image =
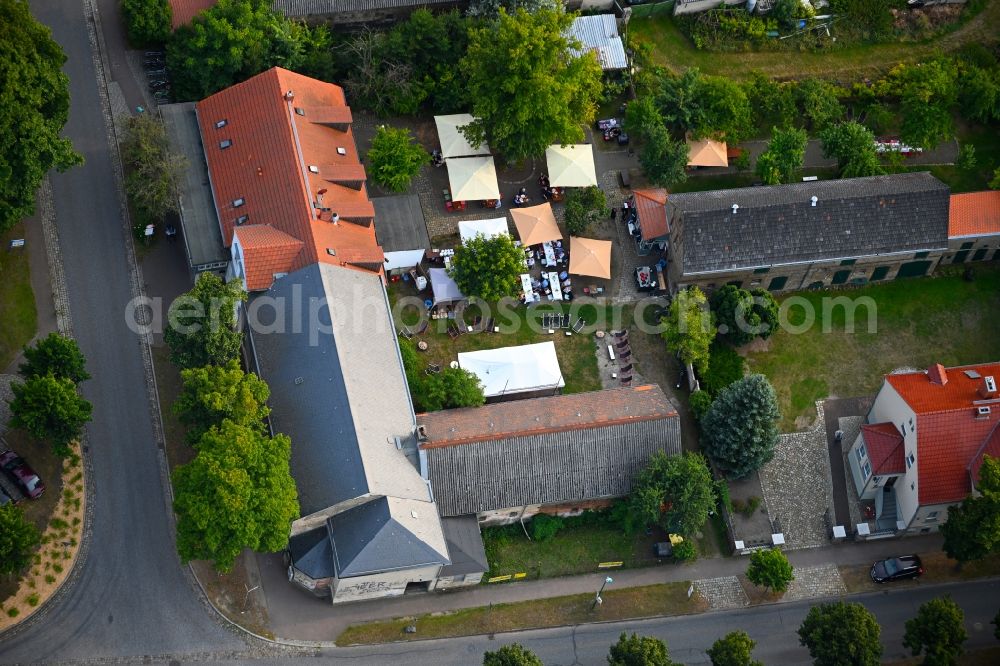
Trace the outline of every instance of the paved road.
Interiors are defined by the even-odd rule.
[[[88,429],[95,505],[89,554],[70,593],[29,628],[3,640],[0,661],[61,660],[84,658],[221,651],[244,648],[244,642],[220,626],[200,603],[175,554],[157,459],[138,338],[125,326],[124,307],[131,297],[124,235],[83,7],[79,0],[32,0],[30,9],[48,26],[69,57],[65,69],[70,79],[71,113],[65,132],[86,159],[86,166],[51,176],[75,332],[94,378],[82,386],[83,393],[94,405],[94,420]]]

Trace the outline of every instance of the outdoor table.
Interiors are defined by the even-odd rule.
[[[552,293],[552,300],[560,301],[563,299],[557,274],[553,272],[548,274],[549,283]]]
[[[418,342],[418,349],[422,351],[426,351],[428,348],[428,342],[422,340]]]
[[[522,288],[526,303],[532,302],[534,300],[530,274],[521,274],[520,276]]]
[[[546,242],[542,244],[544,255],[544,261],[545,265],[550,267],[556,265],[555,254],[551,242]]]

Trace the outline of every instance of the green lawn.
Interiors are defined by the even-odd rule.
[[[646,19],[634,19],[629,23],[630,38],[654,44],[653,58],[656,63],[678,71],[694,66],[706,73],[741,79],[755,69],[776,78],[797,78],[807,76],[840,76],[853,80],[882,71],[900,62],[917,60],[937,51],[951,52],[970,42],[989,44],[997,42],[996,26],[1000,24],[1000,3],[994,1],[989,3],[979,14],[954,31],[925,42],[899,42],[858,46],[822,52],[805,52],[801,53],[779,52],[723,53],[697,50],[680,31],[669,14]]]
[[[903,366],[923,368],[937,362],[949,366],[997,360],[1000,356],[1000,337],[996,330],[997,314],[1000,310],[1000,267],[986,263],[973,264],[977,278],[972,282],[965,282],[955,269],[947,268],[948,276],[902,280],[848,291],[799,293],[784,297],[783,302],[793,297],[806,299],[816,313],[816,323],[804,333],[796,334],[780,330],[766,342],[766,351],[747,352],[749,371],[766,374],[776,389],[783,416],[781,427],[784,432],[806,425],[815,417],[814,401],[831,396],[848,397],[875,393],[884,374]],[[859,307],[853,334],[845,326],[845,309],[836,307],[827,318],[828,330],[823,332],[823,299],[846,297],[851,298],[870,297],[875,306],[875,333],[868,333],[868,310]],[[788,321],[794,325],[802,324],[804,316],[803,307],[789,308]]]
[[[29,264],[27,250],[23,248],[18,250],[10,251],[10,240],[24,238],[23,224],[18,224],[9,232],[0,236],[0,317],[0,373],[4,370],[15,358],[23,346],[29,342],[35,334],[37,326],[37,318],[34,297],[29,277]]]

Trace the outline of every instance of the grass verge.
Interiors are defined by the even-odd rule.
[[[781,430],[787,432],[808,424],[814,417],[814,401],[831,396],[845,397],[872,394],[879,388],[884,374],[903,366],[923,368],[935,363],[953,366],[1000,359],[1000,336],[996,335],[993,313],[1000,311],[1000,268],[981,262],[975,265],[976,279],[969,283],[949,268],[933,278],[899,280],[849,291],[796,293],[781,299],[791,325],[804,324],[804,307],[784,305],[791,298],[803,299],[817,316],[813,325],[797,335],[784,327],[767,340],[762,351],[747,351],[748,370],[765,374],[776,389],[782,414]],[[874,308],[859,307],[855,314],[853,330],[846,323],[845,308],[837,307],[824,314],[824,305],[839,297],[851,299],[870,298]],[[869,333],[869,317],[875,330]]]
[[[930,583],[958,582],[1000,575],[1000,554],[993,554],[979,561],[967,563],[958,570],[956,561],[949,558],[942,552],[920,553],[925,572],[920,578],[880,585],[873,582],[870,577],[871,564],[857,565],[847,565],[838,567],[842,578],[849,593],[856,593],[876,591],[883,591],[900,587],[912,587]]]
[[[26,248],[10,249],[10,240],[24,238],[24,225],[20,222],[8,232],[0,236],[0,283],[0,372],[10,364],[20,351],[34,336],[37,328],[37,316],[33,291],[30,283],[29,260]]]
[[[672,616],[698,613],[707,609],[707,603],[696,593],[690,600],[686,595],[690,583],[686,581],[617,590],[607,589],[603,594],[603,603],[595,612],[590,610],[595,597],[591,593],[466,609],[447,613],[421,615],[350,626],[337,638],[336,643],[341,646],[489,634],[529,629],[563,626],[598,621],[615,621],[657,616]],[[416,626],[416,634],[404,634],[404,628],[411,625]]]

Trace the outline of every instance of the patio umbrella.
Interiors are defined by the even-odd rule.
[[[687,143],[689,150],[688,166],[715,167],[728,167],[727,143],[715,141],[709,139],[697,140],[699,141],[688,140]]]
[[[475,119],[471,114],[457,114],[453,115],[434,116],[434,120],[437,128],[443,158],[466,156],[485,155],[490,155],[489,146],[484,143],[477,147],[471,145],[458,128],[471,124]]]
[[[552,145],[546,149],[546,157],[550,184],[554,187],[576,187],[597,186],[597,181],[592,146],[588,144],[579,144],[566,146]]]
[[[452,198],[456,201],[470,201],[492,199],[499,199],[500,195],[494,161],[491,156],[453,158],[446,161]]]
[[[606,279],[611,279],[611,252],[612,242],[570,236],[570,260],[568,272],[572,274],[585,275]]]
[[[549,241],[562,239],[562,234],[558,227],[550,204],[546,203],[530,207],[518,208],[512,208],[510,212],[522,243],[527,246],[536,245]]]

